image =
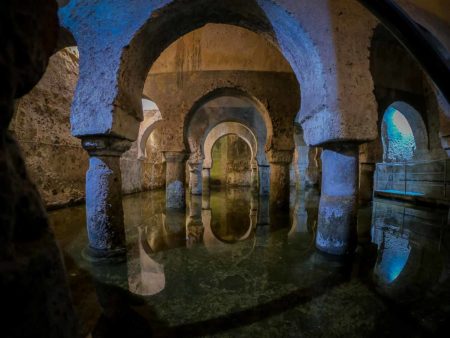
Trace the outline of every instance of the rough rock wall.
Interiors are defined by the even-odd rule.
[[[251,182],[251,169],[250,167],[251,151],[248,145],[236,135],[230,135],[220,138],[213,147],[213,165],[211,169],[211,183],[217,185],[226,186],[250,186]]]
[[[10,125],[10,129],[20,143],[31,178],[37,185],[47,207],[63,206],[74,202],[83,200],[85,196],[85,177],[88,166],[88,154],[81,146],[80,140],[72,136],[70,130],[70,111],[78,76],[78,51],[74,48],[65,48],[52,56],[44,76],[33,90],[18,101],[16,113]],[[124,193],[131,193],[164,186],[165,171],[161,167],[162,159],[158,162],[156,171],[154,160],[138,160],[137,145],[133,144],[130,150],[121,157],[122,184]]]
[[[56,2],[48,0],[25,0],[21,1],[4,1],[0,2],[0,71],[2,83],[0,88],[0,297],[4,311],[2,315],[2,337],[78,337],[78,330],[74,311],[66,278],[66,273],[60,252],[49,224],[45,209],[36,187],[30,179],[18,144],[8,129],[14,110],[14,100],[26,94],[34,87],[45,71],[50,56],[56,45],[58,24]]]
[[[88,154],[81,148],[80,140],[72,136],[70,132],[70,109],[78,76],[78,54],[76,49],[66,48],[52,56],[45,74],[33,90],[18,101],[16,112],[9,128],[17,139],[23,152],[31,179],[37,184],[39,191],[47,206],[67,204],[84,198],[85,184],[85,176],[88,165]]]

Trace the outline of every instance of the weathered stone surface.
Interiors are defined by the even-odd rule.
[[[347,144],[347,145],[338,145],[324,149],[322,155],[323,173],[321,195],[320,199],[318,225],[316,237],[316,246],[319,250],[336,255],[341,255],[352,253],[356,246],[357,235],[356,230],[356,216],[358,193],[358,145]]]
[[[289,210],[290,175],[290,166],[293,156],[293,151],[285,150],[280,151],[272,149],[272,150],[268,152],[268,157],[270,164],[270,205],[273,210]]]
[[[164,132],[165,138],[162,149],[170,151],[179,151],[189,145],[189,151],[199,158],[201,153],[200,149],[203,139],[213,127],[222,122],[232,121],[243,123],[253,131],[258,140],[258,144],[262,144],[261,151],[275,147],[279,149],[293,149],[293,122],[298,111],[299,103],[298,98],[299,88],[292,73],[261,72],[247,71],[196,71],[183,73],[183,83],[181,87],[177,81],[179,74],[175,73],[149,74],[144,91],[149,96],[153,97],[160,108],[163,119],[159,128]],[[184,121],[181,125],[173,121]]]
[[[89,245],[86,251],[86,258],[96,260],[123,258],[125,257],[125,238],[122,199],[122,185],[121,180],[120,157],[131,145],[129,141],[121,139],[117,139],[109,137],[99,137],[95,138],[87,138],[83,140],[83,146],[88,152],[90,156],[89,163],[89,169],[86,174],[86,206],[87,226],[89,241]]]
[[[166,161],[166,207],[169,209],[181,209],[185,207],[186,203],[185,189],[186,173],[186,157],[187,157],[185,152],[164,152],[164,156]]]
[[[290,180],[290,163],[275,162],[270,164],[270,205],[273,210],[289,210],[289,202]]]
[[[248,144],[238,136],[234,134],[230,134],[219,138],[212,149],[212,159],[211,180],[213,184],[224,186],[251,186],[251,171],[252,153]],[[210,160],[205,159],[205,167],[211,164]]]
[[[78,53],[75,49],[66,48],[52,56],[45,74],[33,90],[18,101],[17,109],[11,124],[10,129],[16,137],[23,151],[31,179],[36,183],[47,206],[63,205],[84,199],[85,191],[85,175],[88,164],[88,154],[81,148],[80,140],[72,136],[70,132],[70,109],[78,76]]]

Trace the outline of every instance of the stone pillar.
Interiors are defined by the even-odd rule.
[[[166,163],[166,208],[171,209],[184,209],[186,204],[185,199],[185,181],[186,169],[185,165],[186,161],[186,152],[181,152],[168,151],[164,152],[164,156]]]
[[[89,137],[82,140],[83,147],[89,154],[89,168],[86,175],[86,205],[87,229],[89,241],[89,245],[85,253],[85,257],[90,260],[97,261],[123,259],[125,258],[125,238],[124,223],[122,201],[122,189],[120,163],[120,156],[129,148],[132,143],[128,140],[105,136],[103,137]]]
[[[359,200],[360,204],[364,205],[370,202],[372,199],[374,188],[374,179],[376,163],[360,163],[360,170],[359,193]]]
[[[193,195],[201,195],[202,193],[202,163],[200,162],[190,162],[188,163],[189,167],[189,171],[190,175],[189,180],[189,185],[190,193]]]
[[[256,226],[256,230],[257,246],[264,247],[268,245],[270,233],[270,223],[269,200],[269,196],[260,195],[259,197],[257,215]]]
[[[191,195],[189,205],[189,215],[186,222],[186,232],[187,246],[190,247],[196,243],[200,243],[203,235],[202,210],[202,195]]]
[[[258,164],[253,162],[251,164],[251,180],[250,184],[251,186],[251,190],[253,193],[257,193],[258,191]]]
[[[336,255],[341,255],[353,252],[356,246],[357,236],[356,222],[358,191],[358,146],[353,144],[345,144],[337,145],[330,145],[322,152],[322,194],[320,200],[319,207],[318,226],[316,238],[316,246],[319,250]]]
[[[359,173],[360,177],[359,182],[359,202],[363,205],[369,203],[372,199],[374,188],[374,179],[375,175],[376,163],[382,161],[383,156],[383,152],[381,140],[377,138],[377,140],[371,142],[365,143],[360,145],[359,150],[359,163],[360,161]]]
[[[208,194],[204,193],[202,196],[202,209],[210,209],[210,194]]]
[[[268,196],[270,192],[270,167],[267,165],[258,165],[259,194],[263,196]]]
[[[202,171],[202,179],[203,193],[205,194],[209,194],[210,190],[210,168],[203,168]]]
[[[256,226],[258,221],[258,196],[253,194],[251,195],[250,204],[250,213],[249,215],[250,219],[251,227],[253,230]]]
[[[289,150],[278,151],[276,150],[269,151],[270,173],[270,207],[276,210],[289,210],[290,181],[290,164],[292,160],[293,151]]]
[[[320,152],[320,148],[305,146],[307,145],[297,146],[298,158],[297,164],[298,170],[298,182],[301,189],[302,189],[318,185],[320,180],[320,166],[319,162]]]

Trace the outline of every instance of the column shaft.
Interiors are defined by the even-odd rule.
[[[203,168],[202,171],[202,179],[203,193],[205,194],[209,194],[210,190],[210,168]]]
[[[180,209],[185,208],[186,202],[185,195],[186,165],[185,167],[186,160],[186,156],[185,152],[164,152],[164,156],[166,161],[166,208],[173,209]]]
[[[86,257],[91,260],[95,260],[116,259],[125,255],[125,237],[122,202],[122,190],[120,160],[120,155],[128,149],[130,145],[130,141],[115,138],[103,137],[104,138],[87,139],[83,139],[83,146],[88,152],[90,156],[89,163],[89,168],[86,175],[86,205],[87,227],[89,242],[89,246],[86,252]]]
[[[270,206],[276,210],[289,210],[290,181],[290,164],[292,160],[293,151],[280,151],[272,150],[269,155],[270,166]]]
[[[189,183],[190,193],[193,195],[201,195],[202,193],[202,163],[190,162],[189,165],[189,174],[190,172]]]
[[[358,145],[347,144],[349,145],[341,145],[329,146],[322,152],[322,194],[320,200],[318,226],[316,238],[316,247],[320,250],[331,254],[340,255],[352,252],[356,245],[357,236],[356,229],[356,220],[358,189]]]
[[[269,195],[270,191],[270,167],[265,165],[259,165],[258,168],[259,189],[259,194],[263,196],[265,196]]]

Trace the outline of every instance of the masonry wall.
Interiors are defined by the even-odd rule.
[[[230,186],[250,186],[251,180],[251,170],[250,166],[251,152],[249,146],[241,139],[235,135],[228,135],[218,140],[212,149],[213,155],[213,165],[211,169],[211,185]]]

